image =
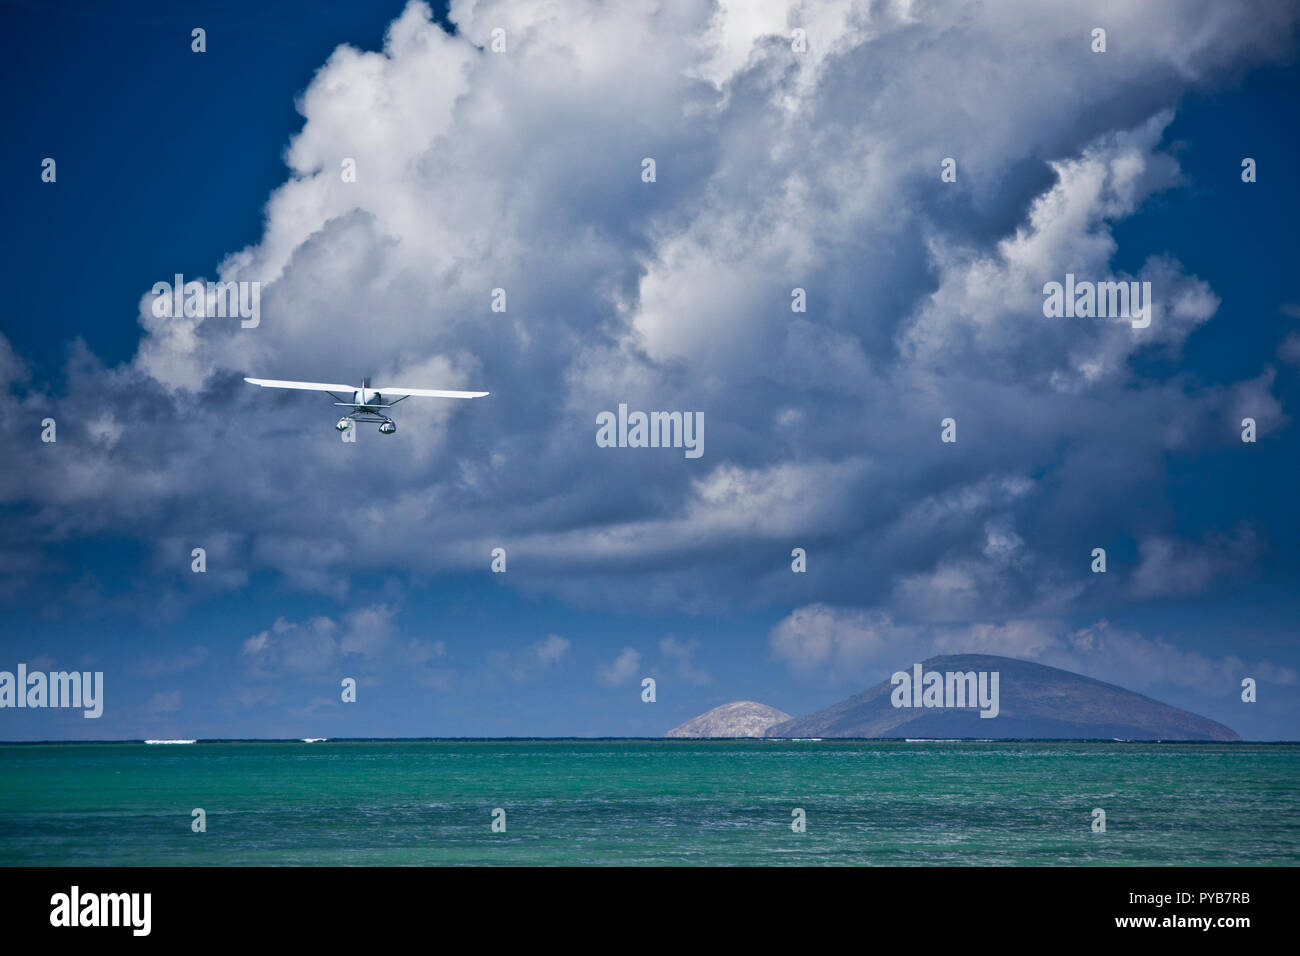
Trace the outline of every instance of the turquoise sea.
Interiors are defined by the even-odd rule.
[[[11,865],[234,865],[575,864],[762,865],[785,864],[918,865],[1295,865],[1300,862],[1300,745],[963,742],[618,740],[411,740],[323,742],[222,742],[161,746],[139,743],[0,745],[0,863]],[[493,808],[505,810],[506,832],[491,832]],[[190,829],[195,807],[206,811],[206,833]],[[1106,812],[1106,833],[1092,832],[1093,808]],[[806,833],[790,829],[796,807],[806,812]]]

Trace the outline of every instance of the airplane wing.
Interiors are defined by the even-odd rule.
[[[385,396],[437,397],[444,398],[463,398],[467,399],[487,396],[490,392],[482,391],[469,391],[426,389],[421,389],[391,386],[382,386],[371,389]]]
[[[356,391],[356,386],[349,385],[292,381],[263,379],[244,377],[246,382],[264,387],[284,388],[330,392],[343,392],[348,393]]]

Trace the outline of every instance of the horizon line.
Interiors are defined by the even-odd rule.
[[[390,737],[278,738],[147,738],[12,740],[0,740],[0,746],[104,744],[143,744],[154,741],[178,745],[218,743],[310,743],[377,742],[494,742],[517,741],[668,741],[672,742],[729,741],[778,741],[807,743],[824,742],[1023,743],[1207,744],[1225,745],[1248,744],[1300,744],[1300,739],[1221,740],[1203,739],[1130,738],[996,737],[966,738],[848,737],[803,738],[754,736],[750,737],[715,737],[621,736],[617,735],[583,736],[570,735],[548,736],[507,736]]]

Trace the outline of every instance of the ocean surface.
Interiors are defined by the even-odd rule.
[[[962,742],[619,740],[224,742],[163,746],[139,743],[0,745],[0,864],[13,865],[407,865],[423,864],[626,865],[1295,865],[1300,862],[1300,745]],[[505,809],[506,832],[491,832],[493,808]],[[191,832],[193,809],[206,811],[206,833]],[[1106,833],[1092,832],[1093,808],[1106,812]],[[790,829],[796,807],[806,812],[806,833]]]

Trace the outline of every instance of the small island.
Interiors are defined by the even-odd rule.
[[[1058,668],[1003,656],[965,654],[933,657],[917,665],[922,673],[961,677],[997,673],[998,703],[993,719],[981,717],[981,709],[973,700],[961,707],[924,705],[918,701],[912,706],[899,706],[895,680],[887,679],[861,693],[804,717],[792,717],[773,707],[746,700],[724,704],[670,730],[666,737],[722,737],[940,739],[1022,739],[1172,741],[1237,741],[1240,735],[1225,725],[1112,684]]]

